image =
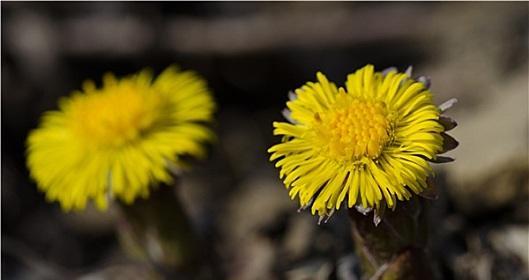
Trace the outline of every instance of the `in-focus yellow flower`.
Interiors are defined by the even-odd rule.
[[[84,209],[88,200],[94,200],[98,208],[106,209],[109,198],[116,197],[129,204],[137,197],[148,197],[151,186],[161,182],[168,183],[173,179],[169,171],[182,166],[181,156],[188,155],[199,157],[205,154],[203,142],[213,139],[213,133],[204,125],[211,120],[215,104],[204,80],[192,72],[180,72],[174,67],[169,67],[154,80],[152,74],[147,70],[118,80],[111,74],[104,75],[102,88],[97,88],[92,81],[85,82],[82,91],[76,91],[70,97],[59,100],[59,110],[45,113],[38,128],[30,133],[27,140],[27,164],[31,174],[49,201],[60,201],[63,210]]]
[[[348,207],[378,208],[383,203],[393,208],[398,200],[407,200],[415,193],[419,193],[427,188],[427,178],[433,170],[427,161],[436,161],[436,154],[443,152],[444,127],[440,121],[440,109],[434,105],[426,80],[422,78],[418,81],[410,78],[410,73],[400,73],[393,69],[383,72],[374,72],[373,65],[368,65],[347,76],[345,88],[338,87],[321,73],[317,74],[317,83],[309,82],[290,95],[285,115],[290,122],[274,122],[274,135],[283,135],[282,142],[270,148],[271,160],[277,160],[276,165],[292,199],[299,195],[301,208],[311,207],[312,213],[328,217],[346,201]]]

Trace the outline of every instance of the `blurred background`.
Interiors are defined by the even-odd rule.
[[[358,260],[353,253],[346,211],[341,211],[326,224],[316,226],[317,219],[307,212],[296,213],[297,201],[291,201],[265,151],[280,139],[272,136],[272,120],[282,120],[281,111],[287,99],[287,92],[315,79],[315,71],[322,71],[338,84],[343,85],[347,74],[368,63],[373,63],[378,71],[393,65],[402,70],[413,64],[415,75],[430,75],[436,102],[440,103],[452,97],[460,101],[449,113],[460,125],[451,133],[462,144],[449,154],[457,159],[454,163],[436,167],[440,197],[431,206],[431,252],[444,279],[529,279],[528,92],[528,3],[419,3],[261,2],[135,3],[129,2],[45,3],[1,2],[2,76],[2,279],[146,279],[154,277],[148,267],[126,257],[119,247],[113,228],[115,215],[89,209],[79,213],[62,213],[57,203],[49,204],[28,177],[25,161],[25,139],[29,131],[37,126],[40,113],[56,108],[57,99],[78,88],[85,79],[99,80],[107,70],[123,76],[148,66],[157,72],[172,64],[197,71],[207,79],[218,103],[215,127],[219,140],[211,149],[209,158],[196,164],[192,171],[183,175],[178,191],[194,226],[213,252],[218,279],[358,279]]]

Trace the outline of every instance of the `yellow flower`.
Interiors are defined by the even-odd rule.
[[[282,143],[273,146],[267,151],[272,154],[270,160],[277,160],[276,165],[292,199],[298,196],[302,209],[312,206],[312,214],[318,213],[319,217],[329,216],[346,201],[348,207],[379,208],[382,202],[393,208],[398,200],[409,200],[413,193],[418,194],[427,188],[427,178],[433,170],[427,161],[436,161],[436,154],[443,152],[444,132],[445,128],[440,121],[440,109],[435,106],[425,78],[421,77],[418,81],[410,78],[410,73],[399,73],[393,69],[383,72],[374,72],[373,65],[368,65],[347,76],[345,88],[338,87],[321,73],[317,73],[317,83],[309,82],[290,95],[285,115],[290,122],[274,122],[274,134],[283,136]]]
[[[59,110],[45,113],[38,128],[30,133],[27,140],[27,164],[31,174],[49,201],[59,201],[64,210],[77,210],[85,208],[87,201],[93,199],[99,209],[106,209],[109,198],[117,197],[127,203],[132,203],[137,196],[148,197],[150,186],[160,183],[169,183],[172,179],[170,171],[182,166],[181,157],[185,155],[200,157],[205,153],[202,142],[212,140],[213,134],[203,123],[211,121],[215,104],[204,80],[192,72],[180,72],[174,67],[170,67],[153,80],[152,74],[148,70],[118,80],[111,74],[104,75],[102,88],[97,88],[92,81],[85,82],[82,91],[76,91],[69,97],[59,101]]]

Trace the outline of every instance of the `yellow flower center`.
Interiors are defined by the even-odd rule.
[[[72,101],[70,109],[71,118],[71,124],[74,132],[83,139],[99,147],[110,146],[118,146],[134,140],[143,133],[152,127],[159,117],[161,101],[160,96],[147,87],[140,86],[131,82],[124,82],[104,89],[88,93],[80,96]]]
[[[323,148],[326,155],[337,160],[357,160],[363,157],[377,158],[380,154],[383,148],[390,140],[390,134],[391,127],[386,106],[383,102],[377,101],[365,100],[345,95],[339,95],[333,107],[322,113],[315,115],[315,123],[314,127],[319,139],[319,145]]]

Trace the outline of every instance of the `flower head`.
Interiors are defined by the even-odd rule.
[[[437,154],[445,151],[444,139],[454,139],[444,134],[446,127],[440,119],[441,110],[433,104],[431,92],[426,78],[412,79],[409,73],[400,73],[393,69],[375,73],[373,65],[368,65],[347,76],[345,88],[336,86],[321,73],[317,74],[317,82],[309,82],[291,94],[284,113],[289,122],[274,122],[274,134],[283,136],[282,143],[273,146],[268,150],[280,171],[280,175],[292,198],[299,196],[301,208],[312,207],[312,213],[321,216],[329,216],[345,202],[350,207],[377,208],[384,204],[393,208],[398,200],[409,200],[413,193],[419,194],[428,187],[427,178],[433,173],[429,161],[437,161]]]
[[[211,121],[215,105],[204,80],[191,72],[180,72],[174,67],[169,67],[154,80],[149,70],[120,79],[115,78],[112,74],[104,75],[102,88],[97,88],[92,81],[85,82],[82,91],[76,91],[69,97],[59,100],[59,110],[45,113],[38,128],[30,133],[27,140],[27,163],[31,174],[49,201],[59,201],[64,210],[84,208],[88,200],[93,199],[100,210],[106,208],[109,197],[116,197],[128,203],[132,203],[137,196],[145,197],[149,195],[150,186],[159,183],[168,183],[173,179],[169,170],[182,166],[181,156],[188,155],[199,157],[205,154],[202,142],[213,139],[213,134],[203,123]]]

